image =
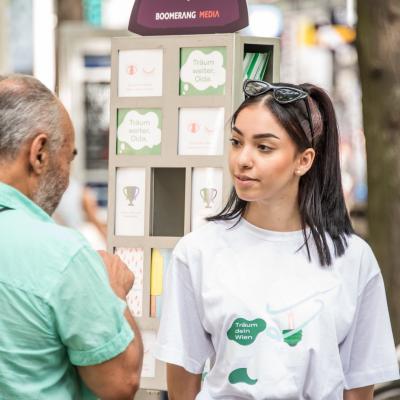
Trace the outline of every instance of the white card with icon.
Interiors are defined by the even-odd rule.
[[[222,155],[224,142],[224,107],[216,108],[180,108],[179,113],[179,142],[178,155]]]
[[[145,49],[141,50],[119,50],[118,97],[147,97],[162,96],[162,83],[163,61],[163,49]]]
[[[222,208],[223,169],[219,168],[194,168],[192,176],[192,202],[191,225],[192,230],[206,223],[205,217],[217,214]]]
[[[119,236],[144,236],[145,193],[145,168],[118,168],[116,175],[116,197],[115,202],[116,206],[115,229],[115,234]]]

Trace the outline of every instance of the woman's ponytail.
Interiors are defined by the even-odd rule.
[[[341,178],[339,151],[339,136],[336,115],[331,100],[324,90],[310,84],[304,84],[300,86],[308,92],[313,125],[315,126],[313,144],[316,154],[313,166],[307,174],[300,179],[299,198],[300,212],[303,218],[303,224],[309,226],[318,250],[321,265],[331,265],[332,259],[325,233],[329,234],[333,242],[335,255],[340,256],[344,253],[347,243],[346,236],[354,232],[350,220],[345,203]]]

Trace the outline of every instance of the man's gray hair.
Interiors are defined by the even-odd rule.
[[[0,161],[3,159],[15,159],[24,143],[28,140],[33,139],[38,133],[43,132],[48,134],[49,142],[49,146],[52,151],[58,150],[61,146],[63,142],[63,136],[60,124],[61,120],[61,112],[60,105],[54,94],[39,81],[33,77],[22,75],[8,75],[4,76],[0,76]]]

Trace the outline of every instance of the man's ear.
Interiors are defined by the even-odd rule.
[[[35,137],[31,143],[29,150],[29,162],[31,169],[35,174],[40,175],[46,170],[49,160],[48,137],[46,133],[40,133]]]

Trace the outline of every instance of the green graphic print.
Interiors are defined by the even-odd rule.
[[[284,329],[286,330],[282,330],[283,337],[285,342],[290,346],[293,347],[297,345],[301,340],[302,338],[302,330],[299,330],[293,333],[294,334],[288,334],[293,331],[295,330],[289,329]]]
[[[183,96],[214,95],[225,95],[226,74],[227,56],[227,51],[226,47],[205,47],[191,48],[181,48],[180,53],[180,73],[179,94]]]
[[[162,112],[160,109],[142,108],[133,109],[121,108],[117,110],[117,143],[116,154],[137,155],[161,155],[161,142],[155,145],[154,140],[155,130],[162,130]],[[151,115],[157,120],[155,125],[153,119],[148,120]],[[128,117],[134,113],[135,118],[130,118]]]
[[[227,337],[231,340],[242,346],[247,346],[253,344],[260,333],[266,331],[267,336],[282,340],[291,347],[295,347],[302,339],[302,329],[284,329],[279,336],[271,336],[268,331],[266,322],[263,319],[259,318],[252,320],[248,320],[244,318],[238,318],[233,321],[231,326],[227,332]],[[231,384],[244,383],[244,384],[253,385],[257,383],[258,379],[254,379],[250,378],[247,372],[247,368],[239,368],[232,371],[229,375],[228,379]]]
[[[280,308],[272,308],[268,303],[266,309],[267,312],[275,322],[275,324],[268,324],[261,318],[250,320],[243,318],[236,318],[232,323],[227,332],[228,338],[241,346],[248,346],[254,343],[259,334],[263,332],[263,335],[279,343],[284,343],[292,348],[297,346],[303,339],[303,329],[321,314],[325,306],[324,301],[319,297],[335,289],[337,285],[322,291],[318,290],[305,296],[305,297],[298,299],[293,303]],[[228,381],[232,384],[242,383],[250,385],[254,385],[259,381],[257,377],[253,378],[249,377],[247,371],[247,367],[245,366],[231,371],[228,377]],[[312,313],[309,312],[306,318],[301,318],[301,323],[295,323],[295,309],[304,304],[308,304]],[[278,319],[273,316],[278,316],[283,325],[282,318],[287,318],[287,323],[284,329],[276,323]]]
[[[249,385],[254,385],[257,383],[257,379],[252,379],[248,376],[247,369],[245,368],[240,368],[231,372],[228,379],[231,384],[241,383],[245,383]]]
[[[227,333],[228,338],[234,341],[243,346],[249,345],[253,343],[256,339],[259,333],[260,333],[266,329],[266,322],[261,319],[257,319],[250,321],[243,318],[237,318],[232,324],[230,328]]]

